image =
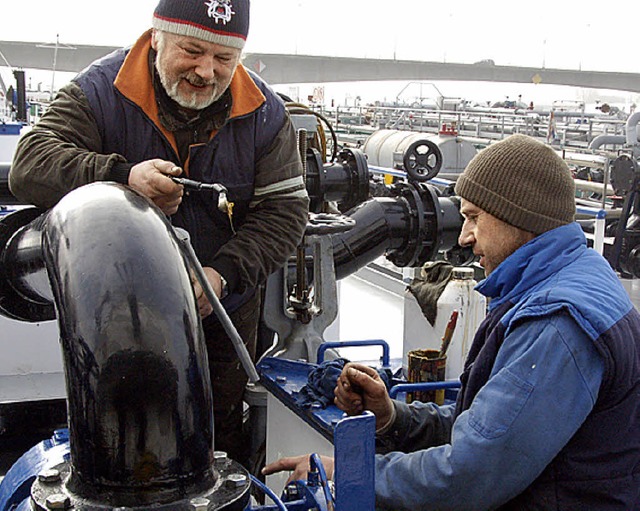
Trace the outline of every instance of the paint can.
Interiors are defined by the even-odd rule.
[[[441,356],[439,350],[414,350],[408,353],[408,383],[444,381],[447,359],[447,355]],[[412,401],[433,402],[439,405],[444,404],[444,389],[435,390],[408,392],[406,396],[406,402],[411,403]]]

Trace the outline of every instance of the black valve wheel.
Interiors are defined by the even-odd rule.
[[[345,232],[349,230],[355,226],[355,221],[350,217],[344,215],[325,213],[317,213],[319,214],[310,213],[310,217],[305,230],[305,235],[314,235],[335,234]]]
[[[404,168],[411,180],[419,182],[427,181],[435,177],[441,169],[443,159],[442,153],[436,144],[428,140],[418,140],[410,145],[403,158],[403,162]]]

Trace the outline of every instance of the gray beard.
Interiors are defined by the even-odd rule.
[[[182,95],[179,94],[178,89],[179,81],[169,84],[164,75],[159,72],[160,80],[168,96],[179,105],[184,108],[192,110],[201,110],[206,108],[218,100],[221,94],[215,94],[208,99],[198,99],[194,93],[190,98],[186,98]]]

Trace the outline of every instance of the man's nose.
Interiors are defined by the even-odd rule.
[[[215,75],[215,57],[207,55],[202,55],[198,60],[195,69],[196,74],[206,81],[209,82],[214,79]]]
[[[461,246],[468,246],[473,244],[474,240],[473,231],[467,227],[466,228],[466,222],[464,222],[461,231],[458,238],[458,244]]]

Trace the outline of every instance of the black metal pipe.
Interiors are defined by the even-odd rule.
[[[14,248],[29,239],[41,239],[43,257],[56,308],[63,351],[68,400],[71,458],[71,475],[66,487],[78,497],[115,503],[119,506],[149,506],[173,502],[214,487],[217,476],[213,468],[213,406],[205,346],[187,266],[172,227],[164,215],[145,198],[126,187],[112,183],[95,183],[70,192],[52,209],[12,236]],[[15,252],[1,254],[4,261],[22,255],[33,264],[35,253]],[[13,277],[28,288],[26,271]]]
[[[438,251],[448,250],[455,246],[462,224],[456,197],[438,197],[435,188],[425,184],[401,184],[394,189],[395,197],[375,197],[348,211],[345,215],[355,220],[355,227],[341,234],[332,235],[335,271],[337,280],[343,278],[355,272],[383,254],[398,267],[418,266],[435,257]]]
[[[346,211],[369,198],[369,184],[370,178],[365,154],[357,149],[342,149],[335,161],[329,164],[323,164],[322,155],[316,150],[311,148],[306,151],[306,186],[310,199],[310,211],[318,213],[323,210],[323,205],[327,202],[334,202],[339,205],[341,211]]]

